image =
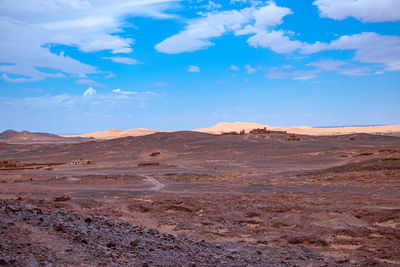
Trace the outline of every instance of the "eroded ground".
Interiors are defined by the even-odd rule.
[[[288,142],[284,135],[217,136],[194,133],[171,133],[99,142],[62,145],[0,145],[0,158],[31,162],[63,162],[68,164],[55,166],[53,170],[0,170],[1,234],[0,258],[10,265],[70,265],[74,264],[99,265],[129,265],[244,266],[289,265],[310,266],[359,265],[400,266],[400,158],[400,139],[393,137],[362,135],[331,137],[316,137],[302,136],[300,142]],[[72,166],[67,163],[76,158],[89,158],[97,162],[92,166]],[[142,162],[159,162],[158,166],[137,167]],[[154,156],[149,156],[155,152],[162,152]]]

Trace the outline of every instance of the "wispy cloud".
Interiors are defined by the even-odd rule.
[[[12,64],[8,66],[1,66],[0,72],[24,77],[11,78],[3,75],[3,79],[9,82],[29,82],[41,80],[51,77],[60,77],[36,69],[37,67],[50,68],[71,75],[82,75],[99,73],[98,68],[81,62],[63,53],[55,54],[50,49],[52,44],[58,44],[75,47],[84,52],[91,52],[109,50],[113,53],[128,53],[132,51],[133,39],[118,35],[122,30],[124,22],[123,18],[127,16],[142,16],[160,18],[168,18],[172,17],[163,11],[177,0],[159,0],[137,1],[122,0],[108,1],[96,1],[92,0],[82,1],[76,0],[66,1],[50,0],[37,2],[33,5],[30,0],[23,0],[16,2],[12,0],[0,1],[0,58],[0,62],[7,62]]]
[[[75,82],[76,84],[80,84],[87,85],[94,87],[107,87],[104,85],[99,83],[94,80],[90,79],[80,79]]]
[[[141,64],[141,62],[137,60],[132,58],[122,57],[101,57],[104,59],[112,60],[113,62],[125,64],[132,65],[137,64]]]
[[[119,89],[113,89],[112,92],[117,94],[126,95],[142,95],[142,96],[146,95],[150,95],[154,96],[158,94],[155,93],[150,91],[142,92],[130,91],[126,91]]]
[[[250,65],[247,64],[243,67],[245,67],[247,74],[253,74],[257,72],[257,69],[253,67]]]
[[[287,71],[277,68],[270,68],[266,74],[267,79],[282,79],[289,78],[294,80],[298,80],[305,81],[313,79],[317,77],[317,75],[321,72],[318,70],[303,70]]]
[[[157,82],[156,81],[155,86],[160,87],[167,87],[170,85],[166,82]]]
[[[196,73],[200,72],[200,67],[194,65],[190,65],[192,66],[189,66],[188,71],[191,72]]]
[[[230,70],[236,71],[239,70],[239,67],[235,65],[231,65],[230,68]]]

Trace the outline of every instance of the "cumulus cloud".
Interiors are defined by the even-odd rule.
[[[173,54],[185,52],[190,52],[206,48],[207,47],[213,45],[213,43],[209,41],[209,39],[221,36],[227,32],[240,29],[243,24],[249,21],[248,12],[251,10],[248,8],[240,11],[234,10],[209,13],[204,14],[201,18],[191,20],[184,30],[166,39],[155,46],[155,49],[162,53]]]
[[[353,58],[354,61],[358,61],[364,63],[372,63],[379,64],[387,71],[400,71],[400,37],[396,36],[381,35],[371,32],[366,32],[359,34],[342,36],[336,40],[329,43],[316,43],[312,45],[305,46],[301,51],[306,54],[329,50],[355,50],[355,55]]]
[[[274,1],[270,1],[261,6],[256,5],[238,10],[221,11],[202,14],[201,18],[194,19],[190,21],[184,30],[166,39],[154,47],[160,52],[171,54],[201,50],[213,45],[210,39],[222,36],[231,32],[237,35],[252,35],[248,40],[249,46],[269,48],[278,53],[284,53],[291,52],[301,47],[302,43],[298,41],[292,41],[287,32],[280,30],[279,31],[271,29],[271,27],[281,24],[285,16],[293,13],[289,8],[277,6]]]
[[[83,94],[84,97],[92,96],[96,94],[96,90],[95,90],[91,87],[89,87]]]
[[[287,15],[292,14],[292,12],[289,8],[277,6],[274,2],[270,2],[266,5],[260,8],[255,10],[253,14],[255,21],[254,27],[257,29],[261,30],[265,30],[266,29],[270,26],[278,25],[282,23],[283,22],[283,18]]]
[[[190,67],[189,65],[188,71],[191,72],[197,73],[200,72],[200,68],[198,66],[192,65]]]
[[[400,20],[400,6],[398,0],[318,0],[313,2],[313,5],[317,6],[319,10],[322,17],[326,17],[338,20],[341,20],[349,17],[353,17],[364,22],[378,22],[395,21]]]
[[[249,46],[258,47],[269,48],[274,52],[283,54],[292,52],[304,46],[302,42],[295,40],[291,40],[289,36],[282,30],[274,30],[270,31],[259,31],[253,36],[248,39]]]
[[[132,65],[136,64],[140,64],[141,62],[137,60],[132,58],[122,57],[101,57],[104,59],[112,60],[113,62],[125,64]]]
[[[36,68],[49,68],[72,76],[98,73],[99,71],[96,67],[80,62],[63,53],[57,54],[50,52],[51,44],[58,44],[75,47],[84,52],[90,52],[108,50],[114,53],[128,53],[132,51],[131,47],[133,40],[129,38],[121,37],[116,33],[122,32],[123,20],[127,15],[136,16],[148,16],[160,18],[171,17],[163,12],[173,0],[167,0],[131,1],[127,0],[103,1],[89,0],[85,1],[75,0],[66,1],[62,0],[48,0],[38,1],[33,4],[30,0],[15,1],[11,0],[0,1],[0,58],[0,62],[11,63],[7,66],[1,66],[0,72],[20,76],[15,79],[5,79],[9,81],[17,81],[22,82],[43,80],[49,77],[62,77]]]

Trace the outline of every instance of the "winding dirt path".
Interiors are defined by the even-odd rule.
[[[150,190],[154,190],[157,191],[164,187],[165,185],[160,182],[154,178],[149,176],[145,176],[147,179],[155,185],[154,187],[150,188]]]
[[[249,140],[249,136],[252,134],[247,134],[244,136],[244,140],[257,143],[258,141],[250,139]]]

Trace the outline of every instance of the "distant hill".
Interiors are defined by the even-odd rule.
[[[194,131],[206,133],[219,134],[223,132],[229,132],[234,131],[238,132],[244,129],[247,134],[251,130],[257,128],[263,128],[265,127],[269,130],[282,131],[286,131],[290,133],[312,135],[337,135],[358,133],[379,134],[389,134],[400,135],[400,124],[379,126],[375,126],[343,127],[321,128],[315,128],[306,126],[292,127],[279,127],[261,124],[257,123],[237,122],[230,123],[226,122],[221,122],[209,128],[203,128],[192,130]]]
[[[20,132],[12,130],[7,130],[1,133],[0,134],[0,141],[5,142],[66,142],[70,141],[75,142],[77,141],[88,140],[84,138],[68,138],[60,136],[54,134],[44,133],[34,133],[27,131],[22,131]]]
[[[160,132],[164,132],[166,131],[154,130],[147,129],[141,128],[137,129],[122,130],[116,129],[109,129],[102,132],[96,132],[84,134],[76,135],[62,135],[62,137],[69,137],[67,138],[76,137],[86,138],[105,139],[103,140],[112,139],[125,137],[132,136],[141,136],[148,135]]]

